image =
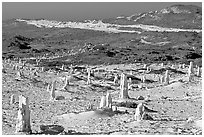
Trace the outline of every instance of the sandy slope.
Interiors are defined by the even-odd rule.
[[[186,29],[172,28],[168,28],[151,25],[145,25],[141,24],[133,25],[121,25],[115,24],[103,23],[102,21],[98,21],[97,23],[90,22],[86,23],[78,22],[63,22],[44,20],[28,20],[18,19],[15,21],[24,22],[30,25],[33,25],[40,28],[43,27],[50,28],[54,27],[59,28],[73,28],[88,29],[92,30],[109,32],[116,33],[124,32],[129,33],[141,33],[140,31],[130,30],[120,30],[120,28],[124,28],[141,29],[147,31],[167,32],[195,32],[199,33],[203,31],[202,30],[196,29]]]

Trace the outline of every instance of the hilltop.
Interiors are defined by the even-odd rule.
[[[159,11],[152,11],[143,13],[135,14],[126,17],[124,16],[120,17],[116,17],[116,19],[104,19],[103,21],[107,23],[124,24],[139,24],[154,25],[162,27],[182,28],[189,29],[201,29],[202,27],[202,8],[197,6],[191,5],[172,5],[172,6],[165,8]]]

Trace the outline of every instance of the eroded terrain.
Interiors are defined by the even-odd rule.
[[[201,126],[202,112],[201,77],[193,76],[193,81],[188,83],[187,74],[188,64],[183,68],[179,68],[179,64],[167,64],[162,67],[161,64],[147,64],[151,71],[143,70],[143,64],[138,63],[126,65],[126,64],[117,65],[89,66],[89,67],[94,68],[94,75],[91,75],[92,84],[87,85],[87,79],[86,66],[76,66],[72,68],[79,68],[71,74],[72,70],[70,66],[65,66],[65,70],[57,69],[46,69],[43,71],[38,67],[33,67],[33,65],[25,63],[24,67],[20,69],[23,73],[23,76],[21,80],[16,80],[16,72],[20,70],[13,70],[13,65],[18,64],[18,66],[22,66],[24,64],[13,61],[9,63],[5,62],[3,64],[4,68],[2,84],[2,90],[3,134],[15,134],[15,124],[17,116],[18,104],[18,95],[24,95],[29,97],[31,114],[31,122],[32,134],[127,134],[198,134],[202,134]],[[119,100],[120,89],[119,84],[113,84],[114,72],[119,74],[122,72],[129,75],[130,74],[136,78],[132,78],[132,88],[128,91],[130,98],[132,98],[136,104],[139,102],[145,102],[147,107],[157,112],[151,113],[147,113],[153,118],[150,120],[145,120],[138,122],[134,120],[135,106],[116,105],[118,106],[117,111],[105,112],[97,112],[100,103],[100,99],[102,95],[109,91],[114,101]],[[56,95],[56,100],[50,100],[50,94],[47,90],[47,85],[54,80],[57,80]],[[164,74],[167,69],[170,71],[170,84],[165,85],[160,82],[159,77]],[[71,76],[69,90],[61,90],[67,75]],[[148,94],[150,101],[138,100],[138,96],[147,97]],[[10,104],[10,98],[13,93],[16,100],[14,104]],[[48,128],[48,126],[57,128],[54,130],[42,130],[43,126]],[[145,82],[140,82],[143,75],[147,76]],[[192,118],[194,122],[188,122],[188,118]],[[37,76],[33,73],[37,71]],[[90,109],[90,103],[92,106]]]

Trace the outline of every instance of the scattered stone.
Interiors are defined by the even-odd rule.
[[[191,82],[193,79],[193,73],[192,62],[191,62],[189,67],[188,70],[188,82]]]
[[[4,68],[2,68],[2,73],[6,73],[6,69]]]
[[[130,74],[131,75],[133,75],[133,71],[131,69]]]
[[[16,78],[15,79],[20,81],[21,79],[22,81],[22,74],[19,70],[16,74]]]
[[[194,73],[193,70],[193,62],[190,62],[189,69],[188,71],[190,71],[190,73]]]
[[[143,85],[142,84],[138,84],[138,88],[141,89],[143,88]]]
[[[64,64],[61,65],[63,66],[59,69],[64,70]]]
[[[63,96],[56,96],[55,100],[64,100],[66,98]]]
[[[137,100],[144,100],[144,97],[143,96],[139,96],[138,95]]]
[[[147,72],[151,72],[149,71],[153,70],[149,67],[147,67]]]
[[[135,111],[135,119],[136,121],[140,121],[144,119],[142,119],[143,117],[142,116],[144,113],[145,108],[144,107],[143,103],[142,103],[138,104],[138,105]]]
[[[132,89],[132,80],[133,79],[129,78],[128,83],[128,89]]]
[[[147,69],[147,64],[144,64],[143,68],[146,69]]]
[[[112,110],[112,100],[111,95],[108,91],[106,97],[106,106],[107,108],[111,108]]]
[[[33,74],[34,76],[38,76],[38,73],[36,69]]]
[[[160,82],[161,84],[164,83],[165,79],[166,78],[162,75],[160,78]]]
[[[198,66],[196,75],[199,77],[201,76],[201,70],[199,66]]]
[[[150,99],[150,95],[146,95],[148,96],[144,99],[145,101],[146,102],[152,101]]]
[[[16,127],[16,132],[31,132],[30,117],[29,102],[28,98],[21,95],[19,97],[19,106],[18,115]]]
[[[14,104],[15,102],[15,97],[13,93],[10,98],[10,105]]]
[[[49,135],[58,135],[64,131],[64,127],[63,127],[59,125],[40,125],[40,129],[42,132],[42,134]]]
[[[118,82],[118,76],[119,75],[115,74],[114,79],[114,84],[115,86]]]
[[[133,85],[128,82],[128,90],[131,90],[133,86],[131,86]]]
[[[56,82],[55,79],[52,83],[50,94],[50,100],[54,100],[55,98],[55,94],[56,86]]]
[[[99,108],[103,108],[106,107],[106,96],[104,94],[101,98],[101,100]]]
[[[21,59],[19,59],[19,64],[21,64]]]
[[[169,84],[170,77],[169,76],[169,71],[167,69],[166,71],[164,80],[165,84]]]
[[[112,111],[117,111],[117,106],[112,106]]]
[[[91,78],[90,80],[91,73],[91,69],[89,67],[87,70],[88,75],[87,78],[87,83],[88,85],[91,84]]]
[[[140,119],[145,120],[154,120],[151,116],[144,112],[142,115],[142,118]]]
[[[143,84],[144,82],[145,84],[146,78],[146,77],[147,76],[143,75],[141,80]]]
[[[123,73],[121,73],[120,87],[120,98],[123,99],[128,99],[129,98],[128,93],[128,89],[127,76]]]
[[[47,87],[47,92],[50,92],[50,89],[51,85],[49,83]]]
[[[41,69],[41,70],[43,73],[45,69],[44,68],[43,66]]]
[[[192,115],[192,117],[190,117],[187,119],[187,123],[192,123],[196,120],[195,119]]]
[[[65,83],[62,89],[64,90],[68,90],[69,86],[69,82],[70,80],[68,76],[66,76],[65,81]]]
[[[175,66],[174,65],[173,63],[171,66],[171,67],[173,70]]]
[[[12,70],[16,70],[16,65],[14,65],[16,64],[12,65]]]
[[[161,99],[166,99],[170,97],[165,96],[161,96]]]
[[[129,83],[131,86],[132,82],[132,78],[129,78],[128,84]]]
[[[182,68],[184,69],[185,68],[185,64],[182,64]]]
[[[93,110],[93,104],[91,104],[90,101],[86,109],[88,111]]]

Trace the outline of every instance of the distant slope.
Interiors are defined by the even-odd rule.
[[[54,21],[43,19],[30,20],[28,19],[17,19],[16,21],[20,22],[24,22],[28,24],[33,25],[40,28],[42,27],[49,28],[73,28],[86,29],[98,31],[102,31],[112,33],[136,33],[140,34],[144,31],[148,31],[171,32],[178,32],[182,31],[195,32],[201,32],[202,26],[202,10],[200,7],[191,5],[174,5],[161,10],[162,11],[152,11],[150,12],[137,14],[126,17],[118,17],[110,19],[92,20],[94,21],[88,20],[86,20],[82,22],[70,22],[72,21],[66,22]]]
[[[160,11],[154,11],[142,13],[137,14],[126,17],[118,17],[114,19],[104,19],[103,22],[105,23],[124,24],[137,24],[154,25],[162,27],[182,28],[187,29],[202,29],[202,8],[197,6],[191,5],[174,5],[163,9]]]
[[[176,5],[160,10],[162,11],[155,11],[133,15],[126,17],[118,17],[110,19],[96,20],[86,20],[82,22],[68,22],[52,21],[44,19],[37,19],[33,20],[27,19],[13,19],[2,22],[2,42],[3,58],[23,57],[63,55],[63,58],[56,59],[54,64],[59,66],[61,62],[69,64],[117,64],[124,63],[147,62],[166,62],[170,61],[179,63],[183,62],[187,63],[192,60],[198,65],[202,63],[202,13],[200,7],[190,5],[186,6],[182,5]]]

